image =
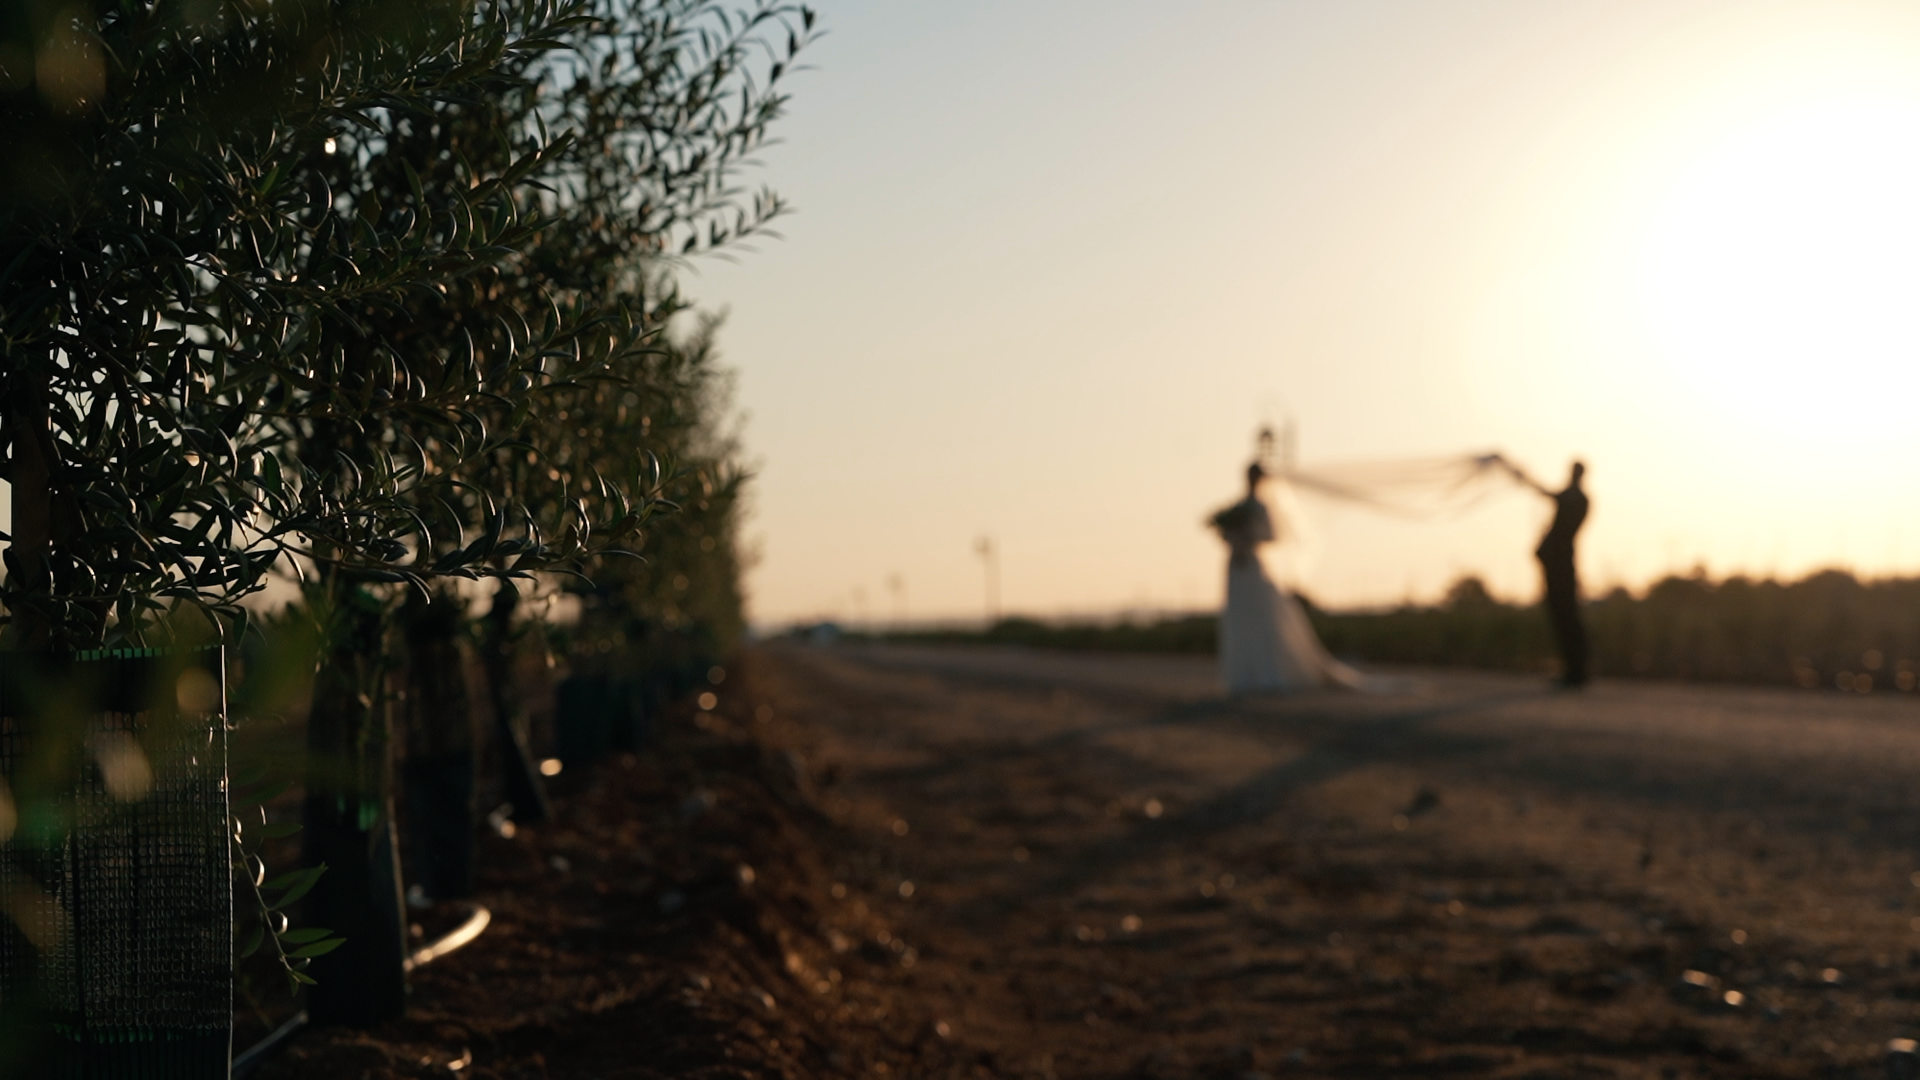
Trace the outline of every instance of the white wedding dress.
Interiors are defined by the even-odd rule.
[[[1216,527],[1230,548],[1225,607],[1220,623],[1220,649],[1223,679],[1228,694],[1296,691],[1326,687],[1361,688],[1365,680],[1355,669],[1334,659],[1320,642],[1299,602],[1268,577],[1257,548],[1276,539],[1272,514],[1262,500],[1252,495],[1221,515],[1230,520]]]

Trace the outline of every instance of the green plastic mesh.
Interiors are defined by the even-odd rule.
[[[82,752],[59,764],[70,799],[61,814],[24,805],[13,840],[0,847],[0,903],[9,919],[0,929],[0,1006],[38,1042],[29,1075],[96,1080],[225,1077],[231,1040],[232,896],[229,866],[225,711],[218,649],[193,655],[179,695],[189,709],[138,711],[159,680],[177,677],[183,658],[146,652],[82,656],[66,670],[90,701],[66,721],[86,725]],[[52,768],[34,732],[45,730],[29,716],[17,674],[0,678],[0,772],[16,791],[32,780],[19,771]]]

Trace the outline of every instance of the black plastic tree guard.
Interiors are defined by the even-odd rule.
[[[540,779],[519,728],[522,711],[513,676],[516,654],[513,621],[520,597],[511,580],[501,580],[483,624],[482,665],[493,710],[502,795],[511,807],[511,817],[520,824],[535,824],[550,819],[551,810]]]
[[[424,603],[413,599],[399,613],[406,644],[401,693],[396,704],[397,744],[404,749],[400,785],[405,804],[403,869],[409,882],[434,900],[470,899],[476,888],[477,845],[480,828],[476,791],[478,734],[468,673],[471,657],[463,640],[465,602],[444,594]]]
[[[434,900],[468,899],[475,893],[477,872],[476,765],[474,753],[468,751],[405,759],[401,766],[408,827],[408,884],[417,884]]]
[[[556,754],[567,767],[578,769],[602,759],[611,747],[619,718],[615,715],[621,705],[617,693],[618,684],[607,675],[595,674],[572,674],[556,686],[555,726]]]
[[[613,751],[638,751],[651,743],[653,720],[663,696],[660,678],[650,673],[621,676],[592,672],[571,675],[556,687],[556,753],[568,767],[580,767],[602,759]]]
[[[227,1077],[232,1027],[232,901],[226,784],[226,724],[222,650],[127,650],[55,659],[0,653],[0,773],[21,799],[22,816],[0,846],[0,1039],[5,1055],[0,1072],[53,1080],[208,1080]]]
[[[309,971],[317,983],[308,988],[308,1010],[314,1024],[369,1027],[405,1013],[406,932],[392,794],[391,718],[387,702],[374,700],[362,687],[376,677],[381,624],[376,604],[350,605],[344,628],[320,669],[308,721],[308,779],[303,814],[303,864],[328,867],[304,902],[306,919],[347,939],[342,947],[314,959]]]

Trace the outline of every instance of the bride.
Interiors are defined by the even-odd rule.
[[[1228,694],[1334,687],[1359,688],[1364,680],[1360,673],[1333,658],[1320,642],[1298,601],[1268,578],[1257,548],[1276,539],[1274,517],[1258,490],[1268,473],[1257,460],[1247,468],[1247,496],[1215,514],[1209,522],[1229,547],[1225,609],[1220,622],[1220,646],[1223,676]]]

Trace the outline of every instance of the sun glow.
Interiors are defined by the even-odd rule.
[[[1899,32],[1756,33],[1715,53],[1706,39],[1674,44],[1657,59],[1616,68],[1634,73],[1561,110],[1558,125],[1494,199],[1483,229],[1486,271],[1464,311],[1462,343],[1477,409],[1523,459],[1585,455],[1595,466],[1596,512],[1586,551],[1597,576],[1635,584],[1701,563],[1714,572],[1794,576],[1837,564],[1862,573],[1912,573],[1920,561],[1920,509],[1909,498],[1920,433],[1912,417],[1920,397],[1920,18]],[[1528,587],[1518,560],[1488,578],[1507,591]]]
[[[1906,414],[1920,378],[1920,84],[1908,79],[1859,82],[1773,97],[1748,116],[1718,130],[1683,154],[1648,208],[1629,274],[1654,364],[1671,377],[1667,388],[1705,410],[1723,411],[1747,422],[1791,422],[1800,433],[1857,441],[1890,435],[1886,421]]]

